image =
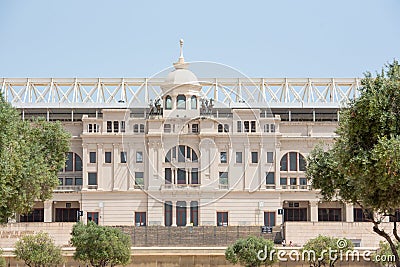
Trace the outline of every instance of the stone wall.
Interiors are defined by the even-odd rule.
[[[379,247],[379,240],[383,240],[379,235],[373,232],[373,224],[370,222],[353,222],[355,223],[339,222],[285,222],[284,226],[286,241],[293,241],[294,244],[301,246],[305,244],[308,240],[316,237],[321,234],[322,235],[337,237],[345,237],[351,240],[355,240],[360,241],[360,247]],[[392,232],[393,223],[382,223],[381,227],[385,229],[388,233]]]
[[[256,236],[263,236],[264,238],[273,240],[276,236],[276,232],[272,234],[262,234],[260,226],[230,226],[224,227],[208,226],[186,227],[174,227],[152,226],[144,227],[120,226],[119,228],[124,232],[132,236],[132,246],[140,247],[157,246],[220,246],[227,246],[235,242],[237,239],[246,237],[251,235]]]

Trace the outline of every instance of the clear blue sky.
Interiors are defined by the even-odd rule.
[[[189,1],[67,0],[0,0],[0,77],[148,77],[175,62],[179,53],[178,40],[182,37],[185,41],[184,53],[186,61],[213,61],[229,65],[252,77],[361,77],[365,71],[379,70],[385,63],[395,58],[400,59],[400,0],[371,1],[367,0],[303,1],[219,1],[213,0]]]

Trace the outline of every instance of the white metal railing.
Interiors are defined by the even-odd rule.
[[[172,184],[165,184],[161,185],[161,189],[168,189],[172,190],[177,189],[199,189],[201,185],[202,184],[174,184],[170,183]]]
[[[0,89],[7,101],[19,108],[112,108],[130,107],[147,108],[150,100],[161,96],[160,86],[164,83],[164,78],[0,78]],[[359,96],[360,78],[199,78],[202,89],[202,97],[215,99],[215,108],[222,107],[246,107],[250,106],[269,107],[338,107],[346,103],[351,99]]]
[[[56,192],[77,192],[81,191],[82,187],[81,185],[64,185],[62,186],[57,186],[57,188],[53,191]]]

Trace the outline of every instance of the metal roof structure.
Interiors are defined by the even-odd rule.
[[[164,83],[164,78],[0,78],[0,88],[5,99],[17,108],[68,108],[78,109],[83,108],[125,108],[129,107],[142,108],[148,108],[150,101],[162,96],[160,86]],[[351,99],[359,96],[360,78],[198,78],[202,88],[202,97],[215,100],[215,108],[222,107],[239,108],[243,107],[296,108],[340,108]]]

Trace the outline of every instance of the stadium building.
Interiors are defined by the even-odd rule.
[[[338,202],[323,202],[305,177],[306,157],[316,144],[322,142],[329,146],[334,140],[341,105],[358,95],[359,79],[355,78],[197,78],[184,59],[181,46],[181,54],[172,71],[165,78],[14,78],[0,78],[1,90],[7,101],[20,110],[23,119],[42,116],[51,121],[60,121],[71,134],[71,149],[67,156],[65,168],[59,172],[59,184],[50,200],[36,203],[32,212],[26,215],[17,214],[15,223],[93,221],[102,225],[120,225],[140,227],[155,226],[175,227],[196,226],[270,226],[274,231],[299,244],[319,233],[339,235],[344,233],[358,245],[376,244],[376,239],[360,208]]]

